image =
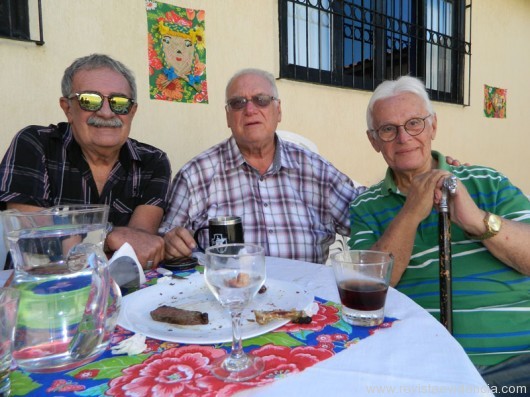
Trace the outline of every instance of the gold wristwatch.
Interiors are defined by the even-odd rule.
[[[492,237],[498,234],[501,228],[502,224],[502,219],[500,216],[487,212],[485,217],[483,221],[487,229],[485,233],[479,236],[470,236],[474,239],[479,240],[484,240]]]

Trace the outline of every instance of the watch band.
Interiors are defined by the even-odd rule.
[[[481,235],[477,236],[470,235],[466,233],[468,237],[473,239],[482,241],[492,237],[498,234],[500,230],[502,224],[501,217],[487,212],[483,220],[483,221],[487,229],[486,232]],[[497,227],[491,226],[493,225],[489,223],[493,221],[499,225]]]

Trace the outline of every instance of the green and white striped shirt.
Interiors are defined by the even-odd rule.
[[[521,353],[530,353],[530,278],[505,265],[491,254],[481,242],[469,239],[459,227],[452,223],[451,231],[452,243],[453,330],[456,337],[476,365],[493,365]],[[502,174],[491,168],[480,166],[464,166],[454,167],[447,164],[441,154],[433,151],[433,157],[438,158],[439,167],[450,171],[461,180],[474,200],[481,209],[515,221],[530,223],[530,200]],[[396,288],[408,296],[435,316],[439,318],[439,278],[438,213],[434,208],[430,215],[419,224],[410,262]],[[351,238],[349,244],[352,249],[368,249],[378,240],[401,209],[406,199],[397,189],[392,176],[392,171],[388,169],[385,179],[356,198],[350,205]]]

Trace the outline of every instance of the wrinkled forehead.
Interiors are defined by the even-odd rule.
[[[409,92],[403,92],[396,95],[380,99],[375,102],[373,106],[373,110],[372,114],[375,122],[377,120],[386,119],[414,117],[424,117],[428,112],[427,107],[423,99],[416,94]]]
[[[261,94],[274,95],[273,88],[268,80],[262,76],[255,74],[245,74],[235,79],[230,85],[227,90],[227,97],[229,98],[237,96],[250,97],[257,94]]]
[[[97,91],[105,94],[110,93],[122,93],[127,95],[131,95],[131,88],[126,78],[118,72],[109,68],[98,68],[96,69],[82,69],[76,72],[74,76],[73,75],[72,88],[76,91]]]

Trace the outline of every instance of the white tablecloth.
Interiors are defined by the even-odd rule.
[[[237,396],[281,396],[328,397],[347,396],[402,395],[407,397],[432,395],[439,396],[494,396],[458,343],[437,320],[409,298],[391,287],[387,299],[385,316],[398,318],[389,329],[381,330],[348,349],[337,354],[333,357],[309,368],[298,374],[292,374],[267,386],[260,387],[242,392]],[[267,277],[297,283],[319,297],[336,302],[340,302],[331,267],[310,263],[267,257]]]

